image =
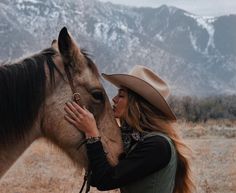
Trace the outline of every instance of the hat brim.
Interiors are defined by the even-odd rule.
[[[176,117],[172,111],[170,107],[166,101],[158,91],[151,85],[145,81],[141,79],[131,75],[125,74],[112,74],[110,75],[102,73],[102,76],[107,80],[119,88],[123,86],[135,92],[144,98],[151,104],[153,105],[160,110],[171,120],[176,120]]]

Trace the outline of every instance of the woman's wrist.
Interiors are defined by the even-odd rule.
[[[86,142],[87,144],[91,144],[95,143],[99,141],[101,141],[101,136],[96,136],[98,137],[92,137],[86,138]]]
[[[92,132],[88,133],[85,134],[86,138],[87,144],[92,144],[98,142],[96,141],[101,141],[101,137],[99,132],[98,129],[94,129],[96,130],[92,130]]]
[[[96,131],[95,129],[94,131],[87,133],[85,133],[85,135],[86,139],[94,137],[100,137],[100,134],[98,130]]]

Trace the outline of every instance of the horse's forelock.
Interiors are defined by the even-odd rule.
[[[88,67],[90,68],[93,73],[94,74],[98,77],[100,77],[100,75],[98,69],[95,64],[91,58],[91,54],[89,54],[87,50],[83,49],[81,49],[81,52],[85,58],[87,62]]]

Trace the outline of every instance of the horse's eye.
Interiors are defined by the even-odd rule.
[[[104,94],[102,91],[99,91],[97,90],[92,92],[92,96],[95,102],[104,102],[105,99]]]

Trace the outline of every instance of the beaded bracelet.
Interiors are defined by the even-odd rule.
[[[90,137],[86,139],[86,143],[88,144],[92,144],[98,141],[101,141],[101,136],[97,136],[99,137]]]

